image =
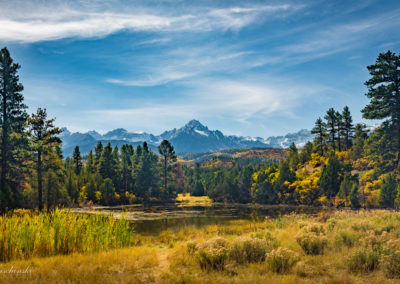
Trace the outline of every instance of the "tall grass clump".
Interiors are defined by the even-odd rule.
[[[261,262],[265,260],[265,254],[270,250],[267,241],[260,239],[248,237],[243,237],[235,239],[233,243],[230,252],[230,258],[236,262],[240,264],[249,263]]]
[[[323,226],[315,224],[311,224],[311,225],[304,227],[299,233],[296,237],[296,241],[305,253],[309,255],[316,255],[323,254],[325,248],[328,244],[328,240],[327,240]]]
[[[28,212],[24,214],[16,214],[0,216],[0,261],[9,261],[15,259],[28,259],[35,256],[39,257],[73,253],[78,252],[92,252],[127,246],[130,244],[133,231],[128,220],[122,219],[116,219],[109,216],[98,215],[78,214],[71,213],[56,209],[49,213],[43,213]]]
[[[298,261],[298,257],[296,253],[288,249],[283,247],[279,247],[279,248],[273,250],[269,253],[266,256],[266,262],[268,266],[273,272],[280,273],[288,273],[297,262]]]
[[[378,268],[380,256],[379,252],[371,247],[367,247],[369,248],[361,248],[354,251],[347,261],[348,268],[351,272],[356,273],[367,273],[373,271]]]
[[[387,278],[400,278],[400,240],[396,239],[394,240],[389,240],[385,245],[385,247],[383,251],[383,258],[382,262],[386,273]]]
[[[202,270],[224,270],[225,265],[228,258],[231,245],[229,241],[221,237],[216,237],[202,243],[198,246],[197,251],[196,258],[199,263]]]
[[[339,246],[346,245],[344,246],[350,247],[354,246],[354,245],[358,238],[358,235],[354,233],[346,231],[341,231],[336,235],[335,240],[336,244]]]

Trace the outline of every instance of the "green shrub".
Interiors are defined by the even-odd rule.
[[[385,243],[385,246],[383,250],[383,259],[382,263],[385,269],[386,275],[387,277],[392,278],[400,278],[400,240],[398,239],[392,239]]]
[[[200,244],[197,250],[196,258],[199,263],[202,270],[223,270],[227,259],[229,254],[230,248],[231,245],[229,241],[225,239],[220,237],[216,237]]]
[[[321,235],[318,235],[312,232],[304,232],[297,235],[296,240],[297,242],[306,254],[310,255],[314,255],[323,254],[324,252],[325,247],[327,246],[328,242],[326,237]]]
[[[378,269],[377,268],[379,264],[379,260],[380,256],[378,251],[370,247],[366,248],[363,248],[355,250],[352,255],[348,258],[347,263],[348,267],[351,272],[358,272],[365,273],[370,272],[376,269]]]
[[[352,247],[357,239],[357,235],[356,234],[345,231],[341,231],[336,235],[336,239],[335,240],[338,246],[344,245],[348,247]]]
[[[233,243],[230,253],[230,258],[240,264],[248,263],[261,262],[265,260],[265,255],[268,250],[268,245],[267,241],[255,238],[245,237],[237,238]]]
[[[400,251],[398,250],[394,251],[392,251],[387,255],[384,257],[384,261],[383,261],[386,273],[386,276],[390,278],[400,278]]]
[[[271,232],[267,231],[265,234],[265,239],[268,245],[268,249],[271,250],[280,246],[280,241],[271,234]]]
[[[302,232],[306,232],[313,233],[317,235],[324,235],[325,233],[325,231],[323,225],[316,223],[312,223],[302,228]]]
[[[298,261],[298,257],[296,253],[288,249],[283,247],[279,247],[279,248],[273,250],[269,253],[266,256],[266,262],[268,266],[273,272],[280,273],[285,273],[289,272],[296,263]]]
[[[187,252],[191,255],[194,255],[197,250],[197,246],[195,242],[188,242],[186,245]]]

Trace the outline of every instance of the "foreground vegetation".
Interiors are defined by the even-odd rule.
[[[35,212],[27,210],[17,210],[13,214],[0,216],[0,261],[7,261],[17,259],[28,259],[34,257],[41,257],[64,254],[92,252],[130,246],[133,233],[130,223],[123,218],[115,219],[109,216],[81,214],[75,214],[57,209],[48,214]]]
[[[158,236],[141,236],[131,232],[129,247],[109,250],[112,247],[103,247],[104,251],[80,254],[78,249],[71,255],[60,255],[38,258],[39,254],[30,254],[33,258],[12,261],[0,264],[0,270],[30,268],[30,274],[22,276],[36,283],[50,282],[65,283],[115,283],[121,282],[144,283],[269,283],[398,283],[400,276],[400,213],[382,210],[364,211],[354,211],[344,210],[324,212],[316,216],[289,214],[276,219],[271,219],[247,221],[243,220],[232,221],[225,225],[213,225],[198,229],[188,227],[176,232],[170,230],[164,231]],[[3,277],[2,283],[14,283],[15,278]],[[17,241],[25,238],[21,235],[17,235]]]

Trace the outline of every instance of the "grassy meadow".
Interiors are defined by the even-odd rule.
[[[400,213],[382,210],[340,211],[324,212],[316,216],[293,214],[285,215],[275,219],[255,220],[236,220],[223,225],[212,225],[197,229],[189,227],[176,232],[168,229],[157,236],[142,236],[135,233],[124,220],[95,215],[71,214],[66,211],[57,210],[49,214],[24,212],[1,217],[0,272],[10,269],[25,269],[29,267],[30,272],[26,275],[8,275],[0,273],[1,283],[15,283],[16,278],[33,283],[232,283],[400,283]]]

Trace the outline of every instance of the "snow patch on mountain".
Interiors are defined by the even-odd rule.
[[[60,137],[63,141],[63,149],[66,156],[71,155],[72,151],[75,146],[80,146],[82,154],[87,154],[101,140],[103,144],[111,142],[113,146],[125,144],[137,145],[146,141],[153,150],[165,139],[170,141],[175,148],[177,153],[196,153],[211,152],[229,149],[252,148],[252,147],[263,148],[288,148],[293,142],[299,148],[304,147],[306,142],[313,140],[313,136],[308,130],[303,129],[298,132],[286,134],[285,136],[272,136],[265,139],[260,137],[227,136],[218,130],[210,130],[197,120],[190,120],[187,124],[180,128],[166,131],[157,136],[146,132],[130,132],[122,128],[118,128],[108,132],[103,135],[95,131],[90,131],[86,133],[71,133],[67,128],[63,128]]]
[[[204,136],[208,136],[208,134],[203,131],[196,129],[194,129],[195,132],[199,134]]]

